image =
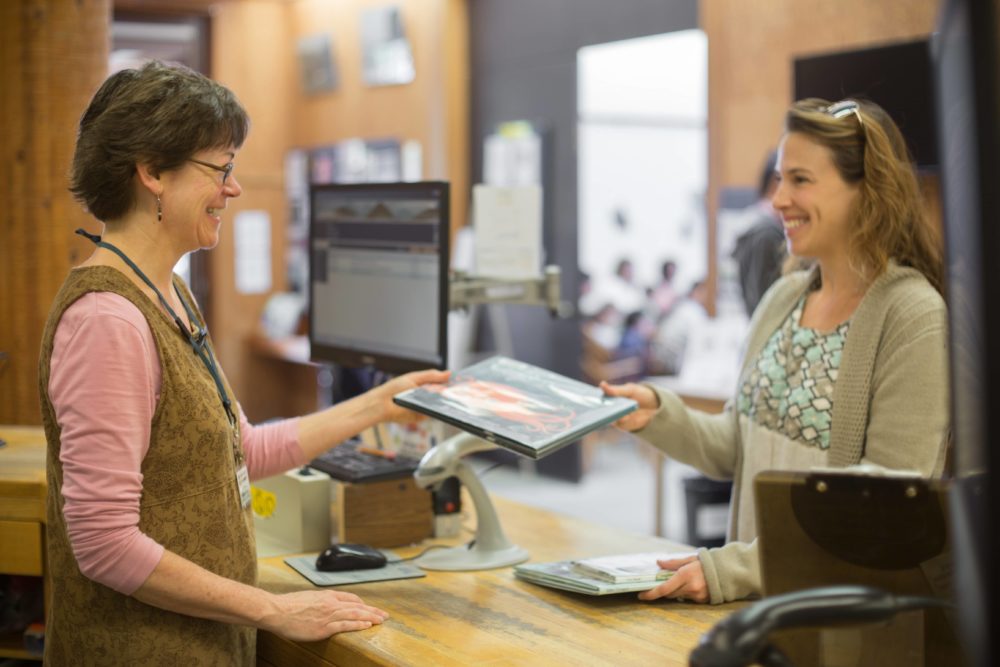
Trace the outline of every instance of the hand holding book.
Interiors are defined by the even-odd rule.
[[[681,554],[665,554],[657,552],[651,553],[625,554],[583,559],[572,562],[575,570],[581,573],[615,583],[634,582],[647,582],[652,584],[666,579],[673,573],[669,570],[663,569],[659,566],[657,561],[669,558],[679,557]]]
[[[619,555],[545,563],[531,563],[515,566],[514,573],[517,578],[548,587],[593,595],[601,595],[630,592],[647,592],[672,578],[675,571],[661,568],[657,561],[697,557],[690,553],[669,553],[658,552]]]
[[[709,591],[702,564],[696,552],[688,554],[673,554],[658,561],[659,566],[673,572],[667,581],[658,582],[656,586],[639,594],[639,599],[649,601],[665,597],[681,601],[687,601],[705,603],[710,601]]]
[[[636,409],[635,401],[625,398],[608,396],[598,388],[535,366],[501,356],[497,356],[455,372],[446,384],[427,384],[396,395],[393,400],[399,405],[437,418],[490,442],[534,459],[541,458]]]
[[[608,396],[633,400],[637,405],[638,409],[621,417],[613,424],[618,428],[630,432],[636,431],[648,425],[653,415],[660,407],[659,400],[655,392],[646,385],[630,383],[615,386],[603,380],[600,384],[600,389]]]

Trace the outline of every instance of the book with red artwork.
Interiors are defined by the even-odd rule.
[[[427,384],[401,393],[394,397],[396,404],[436,418],[498,445],[533,459],[538,459],[635,410],[638,405],[630,399],[606,396],[599,388],[536,366],[501,356],[496,356],[453,373],[447,384]]]

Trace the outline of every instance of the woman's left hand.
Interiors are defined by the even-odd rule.
[[[391,400],[394,396],[404,391],[429,383],[446,383],[450,375],[450,371],[425,370],[408,373],[397,377],[375,388],[381,409],[382,417],[379,421],[390,421],[398,423],[413,423],[423,420],[425,416],[397,405]]]
[[[709,602],[709,593],[702,565],[696,553],[691,555],[657,561],[660,568],[674,571],[673,575],[662,583],[650,590],[640,593],[638,597],[643,600],[653,600],[665,597],[685,601],[704,603]]]
[[[606,395],[629,398],[637,402],[639,409],[613,422],[616,427],[629,432],[637,431],[647,426],[660,406],[659,399],[655,392],[646,385],[634,383],[628,383],[620,385],[613,385],[603,380],[599,386]]]

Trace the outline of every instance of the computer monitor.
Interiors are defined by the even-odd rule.
[[[432,368],[444,369],[447,364],[447,337],[449,242],[449,185],[445,182],[411,183],[317,184],[310,187],[310,226],[309,336],[312,360],[334,363],[343,367],[370,367],[390,373]]]
[[[800,57],[794,61],[794,95],[796,100],[813,97],[835,101],[846,98],[861,97],[875,102],[884,108],[900,128],[918,167],[932,167],[938,164],[934,105],[929,101],[933,99],[930,46],[927,38],[861,49],[811,55]]]
[[[940,169],[947,266],[946,292],[950,323],[952,424],[954,440],[955,468],[951,499],[957,607],[970,665],[995,665],[997,647],[994,628],[999,591],[995,572],[997,496],[993,475],[1000,436],[1000,301],[1000,227],[996,224],[1000,202],[1000,93],[997,43],[1000,39],[996,3],[973,0],[945,0],[933,41],[934,68],[941,161]]]

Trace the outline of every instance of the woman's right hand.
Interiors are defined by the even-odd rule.
[[[339,633],[366,629],[381,623],[389,617],[387,612],[366,604],[356,594],[332,590],[309,590],[278,595],[274,597],[276,605],[271,614],[266,615],[259,625],[260,629],[271,632],[292,641],[318,641]]]
[[[638,409],[616,421],[614,426],[627,431],[636,431],[646,426],[660,406],[659,399],[655,392],[646,385],[631,383],[620,385],[612,385],[602,380],[600,387],[604,393],[610,396],[618,396],[632,399],[638,403]]]
[[[425,415],[412,411],[395,404],[392,399],[396,395],[402,392],[428,383],[443,384],[447,382],[450,376],[450,371],[441,371],[432,369],[407,373],[397,377],[371,390],[371,394],[376,397],[381,407],[381,415],[378,422],[387,421],[402,423],[413,423],[426,419]]]

